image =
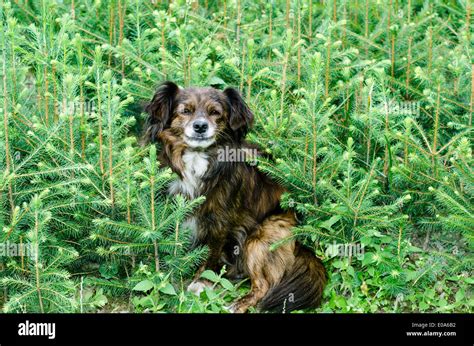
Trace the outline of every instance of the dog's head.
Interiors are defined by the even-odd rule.
[[[223,91],[212,88],[179,88],[174,82],[165,82],[158,89],[145,109],[149,115],[145,130],[145,142],[154,142],[158,140],[161,132],[168,130],[183,140],[189,148],[206,148],[216,143],[227,141],[233,141],[237,142],[243,139],[248,130],[252,126],[254,117],[251,111],[236,89],[228,88]]]

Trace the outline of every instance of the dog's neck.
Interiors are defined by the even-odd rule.
[[[203,151],[196,151],[188,148],[184,152],[181,158],[183,168],[181,172],[181,177],[175,180],[170,186],[169,190],[170,194],[182,194],[191,199],[198,197],[201,193],[202,187],[202,179],[208,169],[209,163],[209,157],[207,153]]]
[[[163,146],[159,159],[164,166],[169,166],[179,177],[170,185],[169,194],[182,194],[191,199],[195,198],[203,193],[203,178],[208,171],[213,169],[213,165],[219,161],[218,148],[240,148],[245,144],[231,141],[227,143],[218,143],[206,148],[191,148],[182,140],[180,135],[174,133],[170,130],[165,130],[160,134],[159,138]]]

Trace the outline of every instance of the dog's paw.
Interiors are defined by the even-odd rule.
[[[190,292],[199,297],[202,292],[204,291],[205,287],[209,287],[213,286],[209,283],[201,280],[197,280],[192,282],[191,282],[187,288],[187,291]]]
[[[225,311],[226,310],[228,312],[234,314],[232,313],[236,313],[236,306],[235,306],[236,304],[235,303],[228,306],[225,306],[223,307]]]
[[[229,306],[225,306],[224,309],[230,313],[234,314],[237,313],[245,313],[246,311],[239,302],[235,302]]]

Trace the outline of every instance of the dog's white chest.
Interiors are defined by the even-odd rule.
[[[176,194],[180,193],[189,197],[192,198],[199,196],[202,183],[202,179],[208,168],[208,157],[206,153],[195,151],[186,150],[182,157],[184,165],[183,178],[175,181],[170,185],[169,192],[172,194]]]

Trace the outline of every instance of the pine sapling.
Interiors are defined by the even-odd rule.
[[[102,59],[102,51],[100,47],[96,47],[95,54],[95,59],[96,85],[95,86],[97,102],[97,124],[98,128],[99,150],[99,164],[101,175],[101,177],[104,177],[105,173],[103,154],[103,136],[102,113],[102,104],[101,87],[102,89],[101,80],[101,73],[100,66]]]
[[[107,115],[108,135],[107,133],[108,141],[108,173],[109,187],[111,203],[112,211],[115,206],[115,192],[113,182],[114,182],[113,165],[113,128],[114,122],[112,108],[112,70],[107,70],[104,74],[104,78],[106,82],[107,98]]]
[[[114,39],[115,35],[115,16],[114,5],[115,1],[110,1],[109,4],[109,46],[113,46]],[[111,67],[112,59],[112,51],[109,52],[108,61],[108,65],[109,69]]]
[[[58,122],[59,113],[58,115],[58,98],[57,87],[56,80],[57,82],[56,73],[56,67],[57,61],[52,59],[51,63],[52,67],[52,73],[53,93],[53,116],[54,124]]]
[[[330,74],[331,44],[331,31],[329,31],[327,40],[326,45],[326,54],[325,75],[325,97],[328,98],[329,96],[329,90]]]
[[[39,215],[38,206],[34,211],[34,225],[35,243],[34,241],[35,247],[35,271],[36,281],[35,279],[36,286],[36,290],[38,295],[38,299],[40,308],[40,312],[43,313],[45,312],[44,309],[41,289],[40,278],[40,272],[39,253],[40,249],[39,248],[39,243],[40,239],[39,234]]]
[[[161,21],[161,45],[160,49],[162,58],[161,59],[161,69],[164,76],[166,77],[166,48],[165,29],[165,21],[164,17]]]
[[[406,81],[405,85],[406,91],[406,96],[408,99],[409,93],[410,73],[411,62],[412,56],[411,48],[412,44],[412,36],[410,35],[408,39],[408,47],[407,58],[406,77]]]
[[[126,13],[126,0],[123,0],[124,4],[122,6],[122,0],[118,0],[118,5],[119,27],[119,40],[118,44],[122,51],[123,47],[122,46],[124,35],[124,17]],[[123,52],[121,54],[121,74],[124,79],[125,76],[125,60]]]
[[[473,106],[474,100],[474,64],[471,64],[471,95],[470,100],[469,123],[469,127],[473,126],[472,125]]]
[[[79,101],[80,105],[79,110],[80,122],[81,144],[81,158],[85,161],[86,137],[86,123],[84,105],[85,105],[84,86],[84,73],[85,75],[84,67],[83,48],[82,39],[80,35],[76,34],[74,39],[77,57],[77,61],[79,66]]]
[[[223,0],[223,25],[224,29],[227,29],[227,0]]]
[[[290,28],[287,32],[285,50],[284,54],[282,70],[281,85],[280,90],[281,88],[280,109],[280,118],[282,119],[283,118],[285,98],[286,96],[287,72],[289,61],[291,55],[291,51],[293,39],[293,33],[291,29]]]
[[[236,28],[236,42],[238,46],[240,43],[241,25],[241,17],[242,13],[241,6],[241,0],[237,0],[237,9]]]
[[[467,1],[466,6],[466,32],[467,42],[470,42],[471,30],[471,21],[470,23],[471,15],[471,1]]]
[[[301,81],[301,43],[300,45],[301,39],[301,10],[299,0],[297,9],[298,13],[297,30],[297,40],[298,44],[297,51],[297,79],[299,85]]]
[[[290,0],[286,0],[286,6],[285,17],[286,29],[288,30],[290,27],[290,6],[291,2]]]
[[[312,26],[313,8],[313,0],[308,0],[309,2],[308,19],[308,39],[310,43],[312,39]]]
[[[364,21],[365,27],[364,33],[365,41],[368,42],[369,30],[369,0],[366,0],[365,3],[365,17]],[[366,43],[365,48],[365,54],[367,58],[368,56],[368,46]]]
[[[49,123],[49,83],[48,68],[46,64],[45,63],[43,71],[44,79],[44,108],[45,122],[48,127]]]
[[[428,70],[428,74],[431,74],[432,64],[433,46],[433,30],[432,26],[429,27],[428,36],[428,64],[427,62]]]
[[[7,60],[6,53],[6,48],[5,35],[3,32],[2,36],[3,56],[2,72],[3,88],[3,119],[4,129],[5,145],[5,149],[6,173],[10,175],[12,167],[10,146],[9,133],[9,116],[8,107],[7,80],[7,73],[6,64]],[[12,186],[10,181],[8,187],[8,196],[12,213],[14,209],[14,204]]]
[[[395,35],[393,32],[391,35],[391,73],[392,81],[394,78],[395,60]]]

